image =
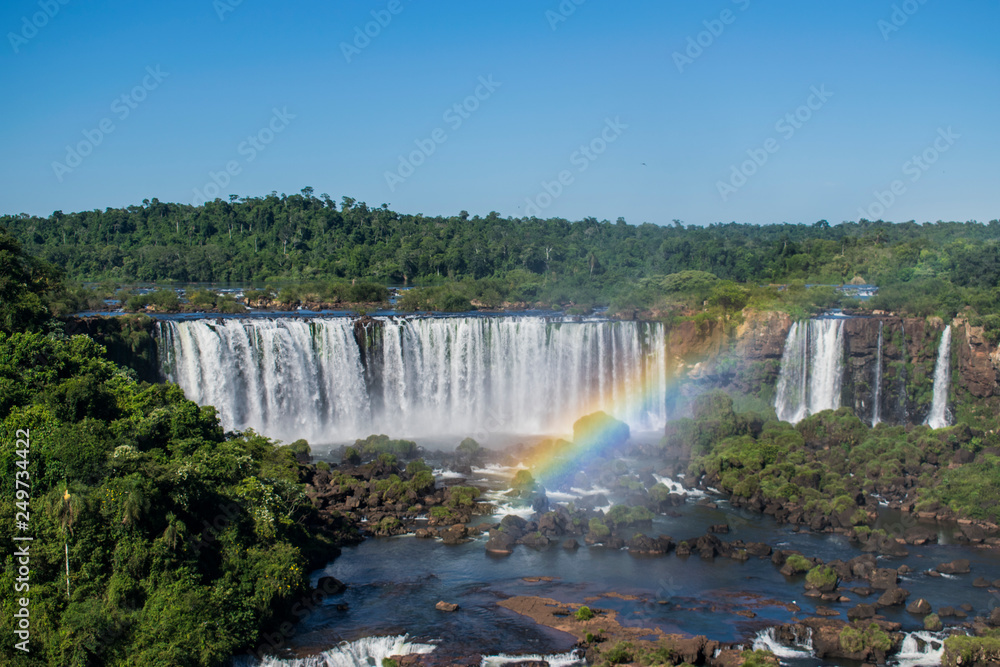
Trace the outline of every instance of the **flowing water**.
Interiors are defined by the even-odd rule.
[[[782,358],[775,405],[778,418],[794,424],[817,411],[840,408],[844,357],[844,319],[830,317],[793,323],[788,333]]]
[[[484,432],[531,434],[568,433],[577,418],[602,409],[639,430],[661,430],[666,422],[667,360],[663,325],[655,323],[594,321],[586,322],[553,321],[547,318],[502,316],[405,319],[384,318],[363,333],[369,342],[359,345],[353,320],[344,317],[163,320],[158,323],[161,367],[166,378],[182,387],[188,397],[200,404],[217,406],[225,429],[252,429],[283,440],[305,438],[314,443],[344,442],[378,432],[410,437],[450,434],[480,438]]]
[[[951,326],[947,325],[941,336],[934,375],[933,395],[931,408],[925,423],[932,428],[942,428],[951,424],[951,416],[948,409],[948,399],[950,380],[951,333]]]
[[[883,334],[884,322],[880,320],[877,348],[877,353],[874,374],[874,380],[873,413],[871,424],[873,427],[881,422],[881,396],[883,353]]]

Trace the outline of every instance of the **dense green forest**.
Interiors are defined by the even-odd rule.
[[[839,284],[859,275],[871,283],[945,275],[957,286],[996,286],[1000,277],[1000,223],[913,223],[861,222],[768,225],[718,224],[706,227],[644,224],[638,226],[589,218],[574,223],[563,219],[501,218],[495,211],[484,218],[463,212],[449,218],[406,215],[344,197],[339,205],[328,196],[315,197],[311,187],[299,194],[213,201],[200,207],[146,200],[139,206],[64,214],[58,210],[46,219],[19,214],[0,217],[29,254],[63,268],[71,278],[201,282],[326,278],[367,278],[398,284],[450,278],[488,278],[520,271],[557,280],[570,277],[579,282],[598,276],[604,283],[698,269],[735,282],[804,280]]]
[[[624,221],[504,218],[498,215],[437,217],[403,214],[344,197],[340,203],[305,187],[301,194],[217,200],[198,207],[147,200],[140,206],[65,214],[58,210],[47,218],[8,214],[0,219],[31,256],[53,264],[77,281],[148,282],[237,282],[262,287],[285,284],[282,303],[293,305],[324,294],[343,294],[351,280],[382,284],[423,285],[402,304],[404,309],[453,310],[514,304],[588,308],[608,305],[620,310],[664,308],[662,287],[670,276],[690,270],[711,273],[731,292],[733,282],[750,289],[769,283],[793,284],[863,282],[880,285],[881,294],[872,307],[948,316],[968,305],[985,317],[997,310],[996,288],[1000,283],[1000,222],[889,223],[882,221],[774,225],[718,224],[707,226],[628,224]]]
[[[0,663],[10,665],[218,665],[242,649],[255,649],[261,633],[287,619],[299,617],[317,603],[306,572],[337,553],[341,527],[320,520],[304,492],[299,455],[309,448],[302,443],[282,447],[254,433],[224,434],[214,409],[187,401],[177,386],[137,382],[132,372],[106,361],[104,349],[87,336],[64,336],[61,323],[48,317],[47,295],[60,292],[57,272],[22,253],[17,243],[0,231],[0,494],[0,538],[8,547],[3,558],[0,632],[7,638],[0,650]],[[14,630],[30,632],[29,653],[14,647],[21,640]],[[13,541],[27,534],[35,541]],[[29,617],[15,615],[28,608]]]

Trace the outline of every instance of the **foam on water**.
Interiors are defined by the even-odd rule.
[[[774,627],[769,627],[759,632],[754,638],[752,645],[753,650],[765,650],[770,651],[779,658],[808,658],[813,656],[813,649],[811,632],[805,637],[800,639],[801,643],[790,646],[783,644],[776,639]]]
[[[705,492],[697,488],[687,489],[679,482],[667,477],[653,474],[654,479],[659,483],[665,486],[673,493],[687,496],[693,498],[699,498],[707,496]]]
[[[940,665],[943,657],[943,642],[949,633],[920,631],[906,634],[899,651],[889,663],[899,667],[927,667]],[[940,647],[936,649],[932,648],[931,642],[937,642]],[[918,639],[924,642],[923,650],[920,649]]]
[[[552,667],[572,667],[587,664],[584,660],[578,656],[577,651],[572,651],[567,653],[546,655],[535,654],[514,656],[514,655],[501,654],[493,656],[484,656],[481,663],[481,667],[501,667],[504,665],[529,661],[534,662],[539,662],[543,661],[547,663]]]
[[[399,636],[367,637],[351,642],[345,642],[338,646],[316,655],[303,658],[283,659],[269,656],[260,660],[250,657],[242,656],[233,659],[233,667],[380,667],[383,659],[395,655],[424,654],[431,653],[436,647],[430,644],[424,644],[408,641],[408,635]]]

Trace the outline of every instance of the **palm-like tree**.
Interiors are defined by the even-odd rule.
[[[67,481],[62,487],[58,487],[47,497],[45,511],[58,523],[63,534],[66,572],[67,598],[70,594],[70,578],[68,548],[68,540],[72,533],[73,525],[78,517],[84,505],[84,498],[78,485],[74,485],[73,493],[70,492],[70,486]]]

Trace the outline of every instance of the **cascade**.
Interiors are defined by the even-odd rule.
[[[775,402],[776,413],[779,419],[795,423],[816,412],[840,407],[844,357],[843,318],[818,318],[803,322],[794,322],[788,332],[783,352]]]
[[[951,338],[951,326],[947,325],[944,330],[940,339],[937,360],[935,366],[932,405],[925,424],[936,429],[950,425],[951,421],[948,406],[948,400],[950,372]]]
[[[874,373],[874,383],[873,414],[871,424],[873,427],[882,421],[881,416],[881,400],[882,368],[883,360],[882,356],[883,344],[883,332],[884,322],[880,320],[879,324],[879,328],[876,363]]]
[[[544,434],[569,432],[575,419],[600,409],[640,430],[659,430],[666,424],[667,363],[664,326],[656,323],[596,321],[574,322],[527,316],[386,319],[366,323],[363,345],[355,337],[355,322],[349,318],[284,318],[160,320],[157,340],[163,377],[181,386],[188,398],[200,404],[216,406],[226,430],[252,429],[286,441],[303,438],[315,443],[342,442],[380,432],[402,437],[457,435],[488,439],[490,433]]]

